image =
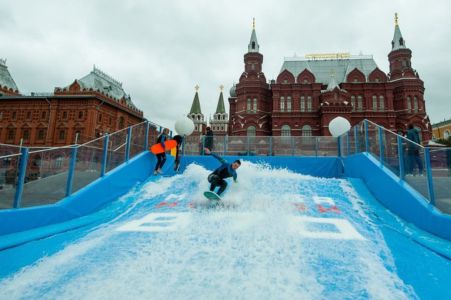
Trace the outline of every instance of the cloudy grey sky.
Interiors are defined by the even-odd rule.
[[[226,100],[230,88],[243,71],[243,56],[246,52],[252,28],[252,18],[256,17],[256,30],[261,52],[264,56],[263,70],[268,80],[276,78],[282,65],[284,57],[312,53],[349,52],[353,54],[372,54],[380,69],[388,73],[388,56],[394,31],[393,13],[399,13],[399,24],[407,46],[413,53],[412,64],[425,82],[426,107],[432,123],[451,118],[451,100],[448,92],[451,66],[449,51],[451,44],[451,2],[444,0],[430,2],[415,0],[381,0],[375,1],[353,0],[329,1],[324,0],[302,1],[187,0],[162,1],[150,0],[81,0],[77,1],[57,0],[26,1],[22,0],[0,0],[0,58],[7,58],[8,68],[22,93],[53,91],[54,87],[65,86],[89,73],[94,65],[122,83],[125,90],[147,118],[159,124],[173,128],[174,121],[189,112],[195,92],[194,87],[198,83],[202,111],[207,118],[214,113],[219,95],[219,85],[224,84]]]

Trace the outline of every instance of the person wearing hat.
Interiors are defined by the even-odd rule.
[[[210,191],[214,191],[216,187],[219,187],[217,194],[219,196],[224,192],[227,186],[227,182],[223,179],[233,177],[234,182],[237,182],[237,175],[236,171],[241,165],[241,160],[236,160],[230,164],[226,160],[215,154],[211,152],[208,148],[204,148],[205,154],[207,155],[211,155],[221,162],[221,166],[214,170],[208,177],[208,181],[211,185],[210,186]]]

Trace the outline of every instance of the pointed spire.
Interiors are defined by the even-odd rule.
[[[190,114],[202,114],[200,104],[198,93],[199,87],[197,84],[195,87],[196,92],[194,97],[190,112]]]
[[[221,113],[221,114],[225,113],[225,109],[223,95],[223,90],[224,86],[222,84],[220,87],[220,94],[216,110],[216,114]]]
[[[400,49],[404,49],[406,48],[405,43],[405,41],[402,36],[398,23],[398,15],[399,14],[395,13],[395,29],[394,36],[392,42],[392,51],[394,51]]]
[[[259,45],[257,39],[255,28],[255,18],[253,18],[253,28],[250,41],[248,47],[248,52],[259,52]]]
[[[340,90],[340,88],[335,78],[335,74],[334,71],[331,75],[328,85],[326,89],[327,91],[331,91],[335,89],[335,88],[339,88]]]

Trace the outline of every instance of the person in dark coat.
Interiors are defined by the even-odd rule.
[[[161,170],[166,161],[166,154],[164,150],[162,153],[156,154],[157,158],[157,163],[154,170],[154,175],[161,174],[163,173],[162,170]],[[162,147],[166,150],[165,148],[165,144],[164,144],[168,139],[169,129],[167,128],[165,128],[161,134],[159,136],[157,140],[157,143],[161,143]]]
[[[177,143],[176,149],[176,153],[174,167],[174,171],[176,171],[177,172],[179,170],[181,158],[180,156],[181,148],[183,141],[183,137],[179,135],[175,135],[173,138]]]
[[[206,134],[204,138],[204,148],[208,148],[211,152],[213,149],[213,142],[214,136],[213,132],[210,127],[207,127],[206,130]]]
[[[408,124],[407,137],[411,142],[407,142],[407,174],[413,174],[415,163],[418,167],[419,175],[422,175],[423,171],[423,164],[422,159],[420,156],[420,140],[418,132],[413,126],[412,124]]]
[[[221,166],[216,169],[208,176],[208,180],[210,184],[210,191],[214,191],[215,188],[219,186],[217,194],[218,196],[222,194],[225,190],[227,186],[227,182],[223,179],[233,177],[234,182],[238,181],[237,180],[237,175],[236,170],[241,166],[241,160],[236,160],[231,164],[219,156],[215,154],[210,152],[211,151],[207,148],[204,149],[206,155],[211,155],[221,162]]]

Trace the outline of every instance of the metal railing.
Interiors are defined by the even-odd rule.
[[[425,147],[368,120],[364,120],[352,128],[340,137],[340,147],[342,156],[347,156],[358,153],[365,152],[369,153],[380,162],[380,166],[386,167],[399,178],[399,180],[407,183],[424,197],[430,204],[435,206],[444,213],[451,214],[451,148],[435,148]]]
[[[0,208],[19,208],[54,203],[68,196],[92,182],[123,163],[146,150],[149,144],[154,143],[162,127],[156,124],[146,121],[98,138],[82,144],[76,144],[60,147],[29,147],[0,144]]]

